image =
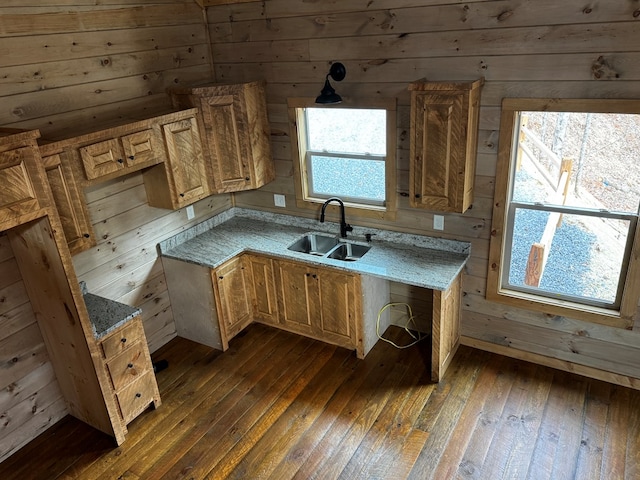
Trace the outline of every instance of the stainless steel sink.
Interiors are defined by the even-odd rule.
[[[323,256],[330,251],[337,245],[339,244],[339,240],[335,237],[326,235],[316,234],[309,234],[302,237],[288,247],[289,250],[319,256]]]
[[[361,258],[370,248],[370,246],[350,242],[346,240],[327,235],[319,234],[307,234],[295,241],[295,242],[287,248],[292,251],[344,261],[355,261]]]
[[[364,254],[368,252],[370,248],[369,246],[357,244],[349,243],[342,243],[336,247],[328,254],[328,258],[336,259],[344,261],[355,261],[361,258]]]

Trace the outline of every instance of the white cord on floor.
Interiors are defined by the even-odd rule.
[[[379,339],[388,343],[399,349],[404,349],[413,346],[422,340],[428,337],[428,335],[424,335],[418,330],[412,310],[409,304],[400,302],[390,302],[385,305],[379,310],[376,323],[376,333]],[[392,341],[385,338],[379,333],[380,322],[380,318],[383,312],[388,308],[394,306],[406,306],[408,311],[408,317],[404,329],[414,340],[412,343],[402,346],[396,344]],[[408,329],[411,323],[414,327],[418,334],[418,337]]]

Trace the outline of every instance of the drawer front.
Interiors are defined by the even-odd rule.
[[[83,163],[86,176],[89,180],[93,179],[124,169],[124,156],[122,148],[118,140],[114,138],[80,148],[80,152]]]
[[[153,372],[148,372],[140,378],[116,394],[122,415],[125,423],[129,423],[133,419],[140,413],[145,410],[154,399],[154,395],[156,390],[155,377]]]
[[[107,361],[107,365],[113,384],[115,390],[119,391],[130,383],[135,381],[146,373],[152,369],[151,363],[145,354],[142,342],[137,342],[128,348],[122,353]]]
[[[0,189],[0,210],[6,209],[9,217],[10,214],[19,215],[38,210],[39,206],[31,179],[28,173],[25,163],[25,159],[30,153],[28,148],[21,148],[1,153],[0,154],[0,184],[3,186]],[[4,220],[4,216],[0,211],[0,217]]]
[[[107,360],[121,353],[128,347],[140,339],[144,337],[141,328],[140,321],[136,320],[132,320],[125,326],[120,329],[117,333],[104,338],[101,342],[104,355]]]
[[[148,129],[143,131],[123,136],[122,140],[125,156],[125,161],[128,166],[137,165],[143,163],[158,163],[162,161],[160,150],[152,129]]]

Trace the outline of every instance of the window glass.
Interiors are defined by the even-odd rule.
[[[568,300],[589,305],[619,308],[640,204],[640,132],[640,115],[595,113],[522,111],[517,114],[511,166],[510,202],[508,206],[502,282],[502,287],[548,297]]]
[[[386,199],[387,111],[382,109],[344,108],[311,108],[304,109],[305,130],[307,135],[304,155],[306,166],[304,180],[309,198],[321,201],[333,196],[338,196],[344,201],[359,205],[383,207]]]
[[[382,203],[385,199],[385,161],[364,160],[351,158],[331,157],[319,155],[311,155],[311,165],[310,188],[312,194],[322,196],[338,196],[344,199],[359,199]]]
[[[306,108],[308,143],[308,150],[320,152],[324,151],[331,152],[354,153],[374,155],[386,155],[386,111],[381,109],[327,108]]]

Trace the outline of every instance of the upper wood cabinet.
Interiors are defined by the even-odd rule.
[[[181,117],[169,123],[160,124],[166,157],[164,163],[146,170],[143,175],[149,204],[156,207],[171,209],[178,209],[210,195],[207,172],[196,117],[196,110],[192,109],[184,112],[179,112]]]
[[[41,170],[35,168],[35,164],[40,157],[36,143],[39,133],[36,131],[17,133],[13,135],[6,135],[0,130],[0,186],[0,227],[1,231],[37,217],[42,208],[48,206],[42,202],[43,189],[42,185],[44,181]]]
[[[468,209],[472,202],[478,137],[478,121],[480,98],[480,90],[484,80],[465,83],[421,82],[410,84],[411,98],[410,185],[410,206],[441,212],[453,212],[462,213]]]
[[[126,125],[102,132],[102,136],[113,137],[79,147],[79,152],[86,177],[89,180],[114,178],[124,173],[128,173],[135,170],[162,162],[164,157],[161,144],[153,128],[149,128],[143,123]],[[100,131],[87,137],[87,142],[92,142],[92,137],[100,139]],[[132,129],[135,131],[129,133],[125,133]]]
[[[46,146],[41,148],[42,160],[46,173],[48,182],[51,189],[55,205],[59,214],[65,238],[72,254],[74,254],[94,246],[96,242],[84,197],[75,180],[72,169],[68,163],[61,160],[65,152],[55,153],[48,153]]]
[[[275,178],[275,170],[270,145],[270,127],[268,121],[264,82],[251,82],[251,83],[228,85],[213,85],[200,87],[168,89],[175,108],[199,107],[202,115],[200,127],[212,173],[211,191],[215,193],[225,193],[259,188]]]

